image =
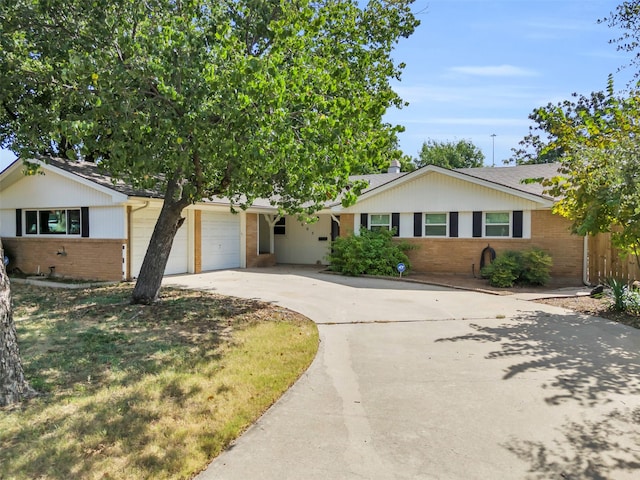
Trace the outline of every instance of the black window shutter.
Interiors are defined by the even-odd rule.
[[[22,209],[16,209],[16,237],[18,237],[22,236]]]
[[[392,228],[395,229],[394,235],[392,236],[397,237],[399,236],[400,224],[400,214],[398,213],[392,213]]]
[[[368,214],[366,213],[361,213],[360,218],[360,225],[366,229],[368,229]]]
[[[523,238],[523,211],[513,211],[513,238]]]
[[[337,217],[332,217],[331,222],[331,241],[335,241],[340,235],[340,226],[339,222],[340,216],[335,216]]]
[[[482,212],[480,211],[474,211],[473,214],[473,221],[472,236],[475,237],[482,237]]]
[[[418,213],[414,213],[414,237],[421,237],[422,235],[422,220],[423,216],[422,213],[416,212]]]
[[[455,238],[459,236],[458,231],[458,212],[449,212],[449,237],[453,237]]]
[[[81,207],[81,237],[89,237],[89,208],[87,207]]]

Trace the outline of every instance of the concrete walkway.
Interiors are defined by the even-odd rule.
[[[573,315],[562,309],[513,298],[395,281],[343,277],[319,273],[309,269],[280,269],[228,271],[165,278],[165,283],[274,302],[302,313],[318,323],[321,339],[318,355],[304,376],[254,425],[200,475],[199,479],[511,479],[588,478],[623,479],[640,477],[640,331],[597,318]]]

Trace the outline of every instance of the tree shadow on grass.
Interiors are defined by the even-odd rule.
[[[512,438],[502,446],[529,465],[529,480],[539,480],[552,478],[591,479],[640,478],[640,330],[598,318],[580,315],[555,315],[544,312],[531,312],[497,326],[469,324],[474,331],[466,335],[437,339],[438,343],[472,341],[492,344],[496,347],[486,355],[485,359],[511,359],[511,363],[504,369],[502,379],[508,381],[528,373],[537,372],[551,373],[550,379],[541,387],[550,393],[544,400],[550,406],[573,404],[581,420],[569,419],[557,429],[553,440],[546,442]],[[620,407],[621,402],[629,407]]]
[[[91,478],[112,457],[119,458],[111,464],[116,468],[123,462],[146,478],[175,478],[184,464],[185,448],[182,429],[183,411],[187,404],[199,404],[203,418],[213,418],[211,395],[189,375],[193,372],[201,373],[203,382],[215,379],[217,368],[213,362],[220,359],[220,345],[230,343],[230,331],[243,328],[255,321],[269,319],[273,311],[263,311],[267,305],[261,302],[167,289],[161,301],[151,306],[129,305],[127,288],[116,287],[97,291],[52,292],[23,288],[17,300],[28,304],[21,307],[20,338],[25,363],[32,383],[38,383],[42,394],[38,399],[11,412],[17,420],[13,435],[0,432],[0,478]],[[29,422],[20,419],[20,408],[33,419]],[[124,478],[124,472],[112,471],[113,478]]]

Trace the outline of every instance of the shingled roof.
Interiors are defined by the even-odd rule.
[[[457,169],[454,171],[516,190],[531,194],[537,195],[548,199],[552,199],[552,197],[544,193],[544,188],[539,182],[529,183],[522,183],[525,179],[551,178],[558,175],[558,171],[560,164],[556,163],[525,165],[502,167],[488,167]]]
[[[56,158],[49,158],[46,163],[102,186],[111,189],[128,196],[133,196],[149,198],[163,198],[163,194],[159,191],[150,189],[137,189],[125,183],[124,181],[115,179],[97,165],[95,163],[79,161],[69,161]]]
[[[515,191],[535,195],[548,200],[554,199],[544,192],[544,188],[539,182],[523,183],[523,179],[550,178],[558,174],[559,163],[553,164],[542,164],[500,167],[487,167],[454,169],[453,172],[511,189]],[[163,199],[163,195],[160,191],[151,189],[137,189],[121,180],[116,180],[94,163],[86,162],[76,162],[55,158],[51,158],[46,162],[55,167],[97,184],[128,196]],[[365,180],[369,185],[362,192],[366,193],[402,180],[407,174],[414,178],[420,171],[429,167],[424,167],[413,172],[375,174],[351,176],[352,181]],[[253,206],[260,207],[271,207],[269,199],[258,199]],[[208,200],[215,203],[229,203],[229,199],[221,198],[216,198]],[[330,202],[329,205],[339,205],[339,200]]]

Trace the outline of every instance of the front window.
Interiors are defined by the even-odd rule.
[[[26,228],[26,234],[63,235],[80,235],[80,217],[81,219],[80,209],[72,209],[66,210],[29,210],[25,212]]]
[[[510,216],[509,212],[487,212],[485,215],[485,236],[490,237],[509,237],[510,233]]]
[[[447,233],[447,213],[437,213],[435,214],[425,214],[425,236],[434,236],[445,237]]]
[[[371,214],[370,217],[370,231],[386,230],[390,230],[391,226],[390,214]]]

